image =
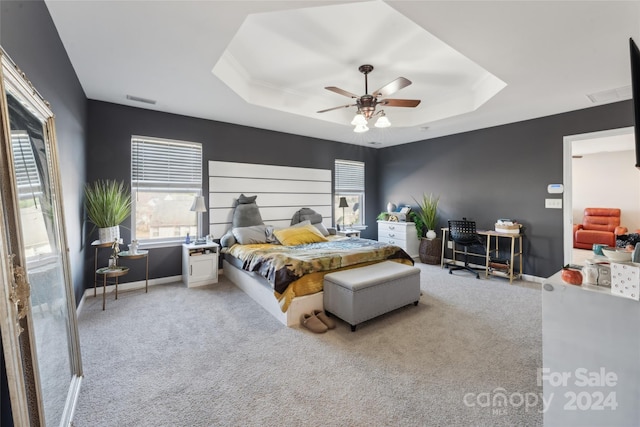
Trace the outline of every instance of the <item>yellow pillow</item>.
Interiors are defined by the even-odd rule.
[[[310,243],[321,242],[326,242],[327,240],[314,226],[309,224],[304,226],[287,228],[274,231],[274,234],[281,243],[283,245],[288,246],[292,246]]]

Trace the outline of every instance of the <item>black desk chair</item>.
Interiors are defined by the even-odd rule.
[[[485,269],[474,268],[469,266],[468,257],[468,248],[475,245],[482,245],[482,250],[484,253],[484,242],[480,235],[477,234],[475,221],[464,220],[448,220],[449,234],[449,239],[455,243],[464,247],[464,265],[458,265],[454,262],[446,264],[449,269],[449,274],[452,274],[452,271],[457,270],[466,270],[474,274],[479,280],[479,271],[485,271]]]

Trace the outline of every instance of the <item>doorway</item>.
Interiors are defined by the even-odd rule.
[[[563,140],[563,177],[564,183],[563,206],[563,230],[564,264],[581,264],[592,255],[590,251],[573,249],[573,224],[582,222],[582,211],[587,203],[590,207],[619,207],[622,211],[621,225],[628,227],[630,231],[640,228],[640,175],[635,168],[635,153],[634,126],[617,129],[567,136]],[[576,174],[585,169],[591,171],[580,179],[575,180]],[[585,162],[584,166],[574,162]]]

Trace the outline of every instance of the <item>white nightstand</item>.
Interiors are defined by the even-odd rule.
[[[219,247],[218,243],[208,242],[204,244],[182,244],[182,274],[183,282],[189,287],[193,287],[216,283],[218,282],[218,267]]]
[[[360,230],[348,229],[344,230],[337,230],[336,233],[338,235],[349,237],[360,237]]]

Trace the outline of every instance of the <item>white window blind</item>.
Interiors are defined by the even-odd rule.
[[[12,148],[13,152],[16,178],[19,197],[42,193],[40,177],[37,169],[35,156],[33,150],[29,136],[26,131],[11,131]]]
[[[145,137],[132,137],[132,185],[137,187],[152,188],[191,188],[200,189],[202,185],[202,144],[177,141],[161,140]]]
[[[362,162],[339,160],[335,160],[335,193],[358,192],[365,192],[365,183],[364,174],[365,164]]]

